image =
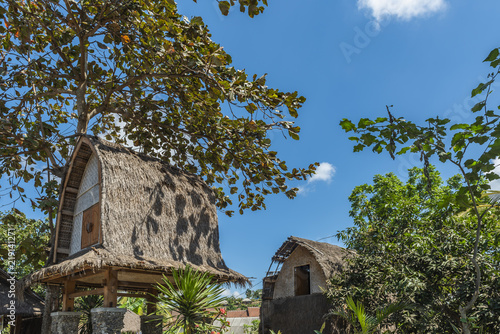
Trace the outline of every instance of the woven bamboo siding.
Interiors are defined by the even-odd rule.
[[[73,231],[74,213],[77,200],[77,194],[72,192],[64,191],[64,199],[60,204],[60,215],[58,223],[59,224],[58,231],[58,239],[57,246],[58,250],[70,250]],[[75,157],[70,171],[67,177],[67,182],[66,187],[75,189],[79,189],[87,163],[92,154],[91,148],[87,144],[82,144]],[[63,253],[57,257],[57,262],[59,262],[65,258],[68,254],[67,253]]]
[[[99,202],[99,189],[98,160],[96,156],[92,155],[88,161],[80,184],[75,206],[74,207],[74,215],[72,235],[70,250],[70,255],[75,253],[82,249],[82,226],[83,212]],[[97,225],[96,229],[93,231],[97,231]]]

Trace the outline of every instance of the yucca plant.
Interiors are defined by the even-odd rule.
[[[342,318],[348,323],[349,328],[353,334],[363,334],[386,333],[391,333],[387,331],[382,332],[381,328],[383,324],[391,314],[411,307],[410,303],[402,302],[389,304],[385,307],[377,310],[375,316],[368,314],[365,310],[364,305],[360,302],[355,302],[351,296],[347,296],[345,307],[339,310],[329,313],[332,315],[340,316]]]
[[[174,314],[165,320],[173,325],[170,330],[174,332],[180,330],[187,334],[201,333],[201,329],[206,330],[207,326],[213,323],[214,318],[219,312],[210,311],[221,307],[223,299],[222,294],[224,290],[221,285],[215,282],[213,277],[207,273],[201,273],[194,270],[189,265],[184,269],[172,270],[173,283],[167,277],[163,276],[163,284],[157,284],[157,288],[160,293],[157,298],[160,303],[170,312]]]
[[[94,308],[101,307],[103,304],[103,295],[89,295],[81,297],[75,299],[75,311],[84,313],[80,319],[79,328],[79,334],[92,334],[91,310]]]

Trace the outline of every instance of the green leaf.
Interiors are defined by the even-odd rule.
[[[490,52],[488,56],[484,61],[485,62],[493,62],[491,61],[496,60],[500,53],[498,48],[495,48]]]
[[[228,1],[219,1],[218,5],[220,10],[223,15],[227,16],[229,12],[230,6],[230,5]]]
[[[481,110],[485,105],[486,103],[485,101],[481,101],[481,102],[476,103],[471,109],[472,112],[476,112]]]
[[[97,41],[97,43],[99,47],[99,48],[104,49],[109,49],[108,46],[102,43]]]
[[[192,18],[190,22],[192,23],[190,24],[202,26],[204,25],[203,19],[200,16],[196,16]]]
[[[349,120],[344,118],[340,123],[340,126],[346,131],[344,132],[354,131],[356,130],[356,126]]]

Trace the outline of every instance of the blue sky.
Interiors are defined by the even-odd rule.
[[[271,0],[263,14],[251,19],[234,7],[227,18],[219,14],[215,1],[179,1],[179,12],[189,17],[201,15],[213,34],[213,39],[232,55],[235,66],[260,75],[267,73],[269,86],[292,91],[296,90],[308,99],[299,113],[297,123],[302,129],[300,141],[286,140],[275,134],[275,147],[291,166],[306,166],[313,161],[323,163],[321,177],[314,181],[295,183],[303,190],[294,201],[277,195],[268,199],[267,210],[247,213],[229,218],[219,215],[222,254],[228,266],[248,276],[257,278],[253,281],[258,289],[275,251],[290,235],[340,244],[332,235],[352,224],[348,214],[349,206],[348,197],[354,186],[370,182],[375,174],[393,172],[404,179],[408,168],[421,165],[415,156],[403,156],[393,162],[387,154],[378,155],[370,152],[354,153],[347,134],[339,127],[339,121],[345,117],[357,120],[362,117],[386,116],[385,105],[394,105],[394,114],[418,121],[438,115],[455,121],[471,119],[468,111],[474,103],[469,93],[489,73],[488,65],[481,63],[491,50],[499,45],[494,33],[499,31],[500,2],[496,1],[382,0],[319,1]],[[439,164],[439,168],[446,177],[456,173],[452,168]]]
[[[356,120],[362,117],[386,116],[385,105],[394,105],[394,114],[419,122],[437,115],[457,121],[472,119],[468,111],[474,103],[470,98],[470,91],[486,78],[489,68],[481,62],[493,48],[500,46],[493,34],[500,30],[500,2],[496,0],[469,1],[461,0],[350,0],[326,1],[270,0],[264,13],[252,19],[233,8],[227,18],[221,15],[214,0],[198,1],[178,0],[180,13],[189,17],[201,15],[213,34],[212,39],[221,44],[233,58],[234,66],[259,75],[267,73],[268,85],[282,90],[297,91],[307,98],[296,122],[302,129],[300,141],[285,139],[278,133],[272,135],[274,147],[291,167],[304,167],[314,162],[322,163],[317,176],[309,181],[293,183],[302,190],[295,200],[289,200],[281,194],[267,199],[267,210],[236,215],[231,219],[220,213],[220,240],[223,257],[229,267],[254,279],[255,288],[259,288],[275,251],[290,235],[339,244],[332,235],[350,225],[348,197],[354,186],[370,182],[375,174],[393,172],[404,179],[407,168],[421,164],[415,157],[405,156],[393,161],[386,154],[378,155],[370,152],[352,153],[352,144],[338,123],[344,117]],[[454,170],[443,165],[437,165],[446,177],[455,174]]]

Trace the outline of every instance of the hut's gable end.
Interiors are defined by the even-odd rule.
[[[99,183],[99,165],[97,156],[92,154],[87,164],[79,187],[74,210],[72,234],[70,248],[70,255],[74,254],[82,249],[97,243],[99,238],[100,226],[99,194],[100,190]]]
[[[326,288],[326,277],[321,267],[316,259],[309,250],[299,245],[284,262],[275,284],[273,299],[295,296],[296,294],[296,279],[297,270],[295,269],[309,265],[309,272],[310,292],[311,294],[318,293],[322,293],[321,288]]]

